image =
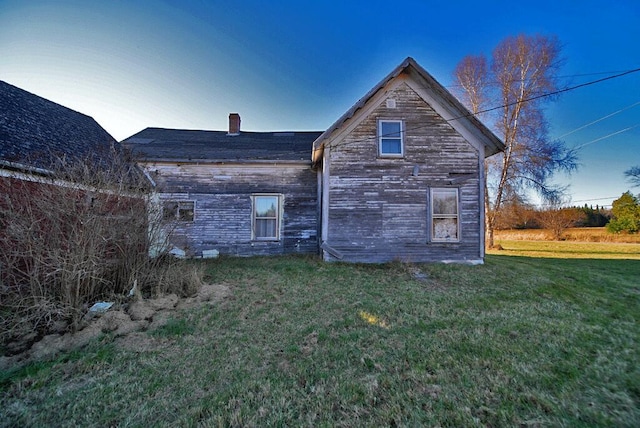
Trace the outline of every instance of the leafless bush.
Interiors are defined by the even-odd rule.
[[[150,236],[161,236],[167,229],[157,218],[158,210],[149,210],[151,194],[148,182],[142,173],[118,153],[113,153],[106,162],[68,161],[63,158],[56,158],[55,166],[46,174],[36,174],[17,171],[0,176],[0,344],[29,329],[43,334],[56,322],[65,321],[73,328],[90,304],[100,300],[123,298],[136,283],[140,289],[157,294],[165,292],[192,293],[194,288],[199,286],[202,274],[184,262],[168,262],[166,257],[149,259]]]
[[[574,226],[585,217],[585,213],[576,208],[564,208],[552,207],[547,209],[538,211],[536,216],[537,220],[543,228],[548,230],[551,234],[554,240],[561,240],[566,230]]]

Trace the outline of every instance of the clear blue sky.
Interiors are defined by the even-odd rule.
[[[506,36],[522,33],[558,36],[567,62],[561,71],[566,83],[576,85],[640,66],[640,4],[639,0],[503,2],[499,1],[346,1],[298,2],[174,0],[156,1],[0,0],[0,79],[91,116],[119,141],[149,126],[157,127],[226,130],[228,112],[240,112],[243,130],[324,130],[407,56],[412,56],[446,87],[452,84],[452,72],[459,59],[468,54],[489,53]],[[580,170],[569,177],[557,176],[556,181],[569,185],[572,202],[607,205],[630,187],[622,171],[640,163],[640,105],[636,105],[564,138],[570,147],[587,144],[580,152]],[[566,93],[547,109],[552,137],[557,137],[640,101],[640,72]],[[633,126],[631,130],[591,143],[597,139]]]

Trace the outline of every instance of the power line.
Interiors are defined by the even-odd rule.
[[[640,126],[640,124],[636,124],[634,125],[626,128],[612,133],[605,136],[601,137],[580,145],[574,147],[572,150],[579,150],[587,146],[595,143],[610,137],[626,132],[639,126]]]
[[[606,197],[596,198],[586,199],[573,201],[570,203],[586,202],[603,200],[616,199],[620,197],[618,196],[613,196],[611,197]]]
[[[571,91],[577,89],[620,77],[640,71],[640,67],[635,69],[630,70],[614,75],[581,84],[542,94],[518,101],[516,101],[499,106],[483,110],[476,113],[475,115],[485,113],[507,107],[548,97]],[[460,119],[474,115],[470,113],[459,117],[448,120],[448,121]]]
[[[618,73],[622,73],[628,70],[615,70],[613,71],[608,71],[588,73],[573,74],[569,75],[556,76],[556,78],[561,79],[566,78],[581,77],[598,75]],[[445,85],[446,88],[462,87],[465,85],[457,84],[453,83],[455,84]],[[500,83],[496,80],[491,80],[487,82],[496,83]],[[514,80],[511,82],[522,81],[520,80]]]
[[[638,101],[638,102],[614,112],[593,121],[577,128],[562,135],[556,138],[560,139],[572,134],[585,128],[606,119],[638,105],[640,105],[640,101]]]
[[[503,108],[519,104],[524,103],[570,91],[620,77],[640,71],[640,67],[635,69],[627,70],[614,75],[573,86],[535,96],[521,100],[482,110],[476,113],[470,113],[449,119],[443,119],[447,122],[458,120],[497,110]],[[406,132],[425,128],[432,125],[422,125],[411,128],[401,130],[401,134],[406,134]],[[369,137],[360,139],[351,140],[350,143],[366,142],[378,138],[378,137]],[[618,132],[619,133],[624,132],[637,126],[636,124],[632,127]],[[593,143],[597,141],[593,141],[585,144],[586,145]],[[614,134],[601,138],[603,139],[616,134]],[[332,147],[337,147],[342,144],[338,144]],[[384,137],[388,135],[380,135],[380,137]],[[577,148],[585,146],[583,145]]]

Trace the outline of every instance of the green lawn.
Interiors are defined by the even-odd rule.
[[[108,335],[86,348],[51,361],[35,364],[0,376],[0,425],[13,426],[395,426],[637,426],[640,416],[640,261],[620,260],[529,258],[489,255],[484,266],[391,264],[368,266],[324,263],[314,258],[228,258],[207,262],[208,282],[227,284],[232,296],[217,305],[179,313],[162,329],[141,333],[128,347]]]

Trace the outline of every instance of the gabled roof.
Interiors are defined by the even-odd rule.
[[[117,144],[116,140],[96,122],[93,118],[28,92],[5,82],[0,80],[0,161],[4,166],[19,165],[29,168],[38,168],[45,169],[51,166],[53,155],[70,159],[98,158],[102,155],[109,156],[113,146]]]
[[[408,56],[404,61],[375,86],[333,124],[314,141],[312,158],[315,163],[320,159],[326,141],[330,139],[363,109],[374,96],[387,87],[391,82],[402,74],[406,74],[420,83],[421,87],[431,100],[430,105],[439,114],[450,123],[453,128],[464,135],[471,135],[481,144],[485,146],[485,156],[489,156],[504,150],[504,143],[480,121],[454,96],[412,58]]]
[[[243,131],[236,135],[230,135],[225,131],[186,130],[154,128],[147,128],[121,142],[131,149],[135,159],[140,161],[206,163],[217,162],[304,162],[309,163],[309,150],[313,142],[322,132],[247,132]]]

